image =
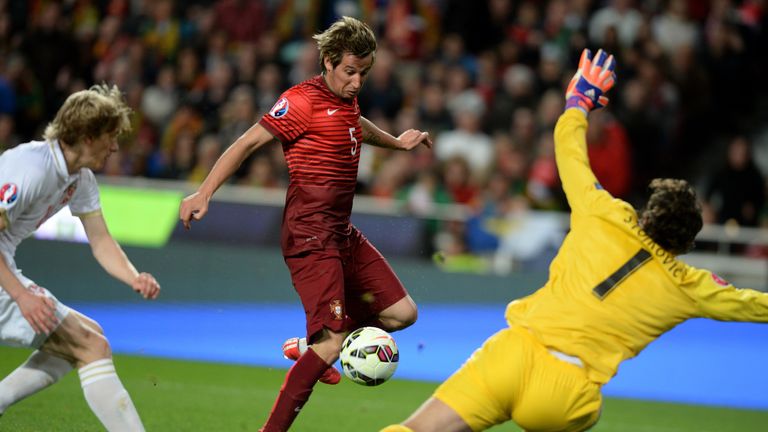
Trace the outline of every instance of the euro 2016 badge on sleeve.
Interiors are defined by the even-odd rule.
[[[279,100],[272,108],[269,112],[270,116],[274,118],[279,118],[283,116],[288,113],[289,109],[289,103],[288,99],[284,97]]]
[[[8,208],[12,207],[17,200],[18,196],[18,187],[13,183],[4,183],[0,188],[0,208]]]

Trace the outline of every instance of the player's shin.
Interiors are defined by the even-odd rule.
[[[79,374],[85,398],[90,408],[109,432],[122,431],[143,432],[144,428],[131,399],[117,375],[112,360],[108,358],[95,361],[86,365],[79,370]]]
[[[73,368],[69,362],[63,359],[41,351],[35,351],[25,362],[0,382],[0,414],[4,413],[9,406],[49,386],[56,382]]]
[[[287,374],[283,385],[267,420],[261,431],[266,432],[282,432],[288,430],[300,411],[311,395],[314,385],[330,366],[312,350],[308,350],[305,354],[300,357]]]

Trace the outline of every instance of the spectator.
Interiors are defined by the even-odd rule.
[[[241,84],[232,90],[227,99],[226,103],[222,108],[220,113],[221,117],[219,121],[220,127],[220,136],[221,142],[232,143],[249,128],[254,122],[257,117],[255,106],[253,88],[249,85]]]
[[[260,68],[256,79],[256,95],[255,108],[258,113],[262,114],[268,112],[271,107],[280,94],[280,90],[284,87],[283,79],[279,66],[274,63],[267,63]]]
[[[0,114],[12,115],[16,110],[17,103],[15,90],[11,81],[7,77],[5,69],[4,61],[0,59]]]
[[[698,32],[694,23],[688,18],[687,0],[669,0],[666,9],[662,14],[655,17],[652,22],[652,29],[654,38],[660,45],[666,54],[670,57],[674,55],[676,50],[683,46],[693,47],[698,37]]]
[[[164,65],[160,70],[158,74],[156,83],[148,87],[144,90],[141,106],[141,111],[145,114],[147,119],[153,123],[156,127],[160,127],[168,122],[178,106],[179,97],[176,88],[176,78],[174,68],[170,65]]]
[[[403,92],[396,73],[395,72],[395,58],[393,53],[389,50],[385,48],[379,48],[376,55],[376,67],[372,68],[370,75],[358,98],[358,102],[361,110],[369,115],[379,112],[389,119],[394,119],[403,105]]]
[[[466,159],[460,155],[456,155],[442,162],[442,181],[446,188],[451,198],[452,202],[462,204],[472,204],[478,195],[479,190],[471,174],[470,166]]]
[[[240,85],[253,85],[258,71],[258,52],[257,47],[253,44],[240,44],[235,51],[234,58],[236,73],[236,77],[235,82]]]
[[[399,190],[404,187],[410,175],[410,155],[406,153],[397,153],[392,157],[387,159],[382,162],[381,166],[373,180],[370,190],[370,194],[379,198],[395,198]]]
[[[52,117],[58,108],[57,99],[56,83],[59,76],[65,69],[78,70],[75,63],[79,57],[77,46],[70,32],[66,31],[61,14],[61,5],[57,2],[44,2],[33,19],[32,31],[26,34],[22,43],[21,50],[27,58],[31,73],[38,79],[42,89],[43,102],[45,111],[42,117]]]
[[[159,65],[167,61],[174,59],[180,42],[180,25],[178,19],[173,16],[174,0],[155,0],[146,4],[149,9],[149,17],[142,24],[140,32],[144,44],[148,49],[150,54],[149,56],[153,65]]]
[[[436,50],[439,40],[440,27],[438,6],[433,2],[397,0],[390,1],[386,9],[386,21],[382,31],[384,33],[386,42],[391,46],[396,56],[402,59],[416,60],[430,56]]]
[[[765,25],[768,19],[758,1],[716,0],[698,3],[687,0],[644,2],[629,0],[424,1],[392,0],[385,2],[343,1],[328,2],[245,0],[192,1],[80,0],[64,2],[0,2],[0,50],[5,87],[0,80],[0,111],[11,118],[0,120],[13,131],[2,145],[14,145],[13,134],[39,136],[47,110],[72,90],[103,82],[123,87],[134,110],[134,134],[121,140],[122,153],[109,164],[109,173],[144,176],[167,176],[179,141],[180,128],[189,127],[196,143],[201,134],[236,134],[240,129],[231,115],[234,98],[233,88],[244,84],[252,94],[248,116],[266,113],[284,86],[296,84],[318,73],[317,51],[308,39],[332,14],[353,13],[366,18],[384,43],[360,101],[363,114],[389,125],[415,125],[446,145],[436,147],[437,158],[430,152],[415,152],[408,159],[366,148],[361,155],[359,186],[361,191],[377,190],[387,196],[401,193],[417,172],[440,169],[451,155],[461,154],[471,166],[472,187],[480,194],[491,184],[483,181],[498,174],[508,179],[517,194],[524,193],[532,208],[561,208],[562,202],[548,153],[546,138],[562,102],[552,95],[562,91],[565,65],[587,46],[614,46],[626,79],[621,81],[609,108],[626,131],[632,173],[626,197],[639,197],[651,178],[693,176],[692,168],[675,162],[695,149],[704,162],[717,143],[741,130],[760,137],[768,91],[762,78],[768,65]],[[287,173],[281,152],[263,153],[258,183],[284,184]],[[196,144],[190,159],[201,158],[202,143]],[[458,120],[474,122],[470,134]],[[247,166],[239,175],[251,176]],[[453,226],[452,235],[463,231]]]
[[[471,172],[471,176],[478,179],[482,179],[487,175],[492,163],[493,144],[491,138],[481,130],[481,123],[485,110],[485,105],[480,96],[472,90],[468,90],[455,98],[451,110],[453,119],[456,129],[444,132],[436,138],[435,154],[438,160],[445,161],[455,156],[460,156],[468,162]]]
[[[422,90],[422,96],[419,101],[418,109],[420,121],[424,130],[428,131],[433,136],[438,136],[445,131],[453,128],[453,123],[445,102],[445,96],[440,85],[435,83],[428,83]]]
[[[526,190],[526,184],[529,166],[528,165],[528,155],[517,146],[508,134],[500,133],[494,137],[494,173],[497,173],[506,178],[509,182],[510,193],[514,195],[524,195]]]
[[[261,154],[253,158],[249,161],[246,161],[247,169],[246,175],[238,180],[238,184],[247,186],[251,186],[263,188],[274,188],[280,186],[275,175],[275,169],[273,164],[268,156]]]
[[[513,113],[519,108],[532,108],[536,102],[536,78],[534,72],[526,65],[519,64],[507,68],[503,75],[502,83],[503,87],[498,91],[494,99],[494,109],[490,112],[489,124],[491,131],[508,131],[513,117]]]
[[[626,83],[620,98],[617,98],[615,113],[618,121],[626,130],[628,140],[630,147],[632,165],[631,190],[639,197],[647,185],[656,175],[653,166],[663,159],[663,155],[668,151],[668,146],[659,113],[651,107],[648,100],[650,96],[644,81],[634,79]]]
[[[747,47],[738,29],[734,24],[721,20],[712,20],[708,24],[705,36],[706,47],[703,63],[711,78],[711,83],[708,91],[712,98],[712,105],[729,108],[718,112],[718,123],[722,124],[729,132],[745,125],[750,118],[749,114],[753,105],[749,97],[745,98],[738,95],[746,95],[752,93],[753,83],[746,79],[735,80],[730,77],[743,76],[744,71],[748,70],[748,54]]]
[[[195,184],[200,184],[208,174],[219,157],[222,151],[222,146],[221,142],[215,134],[209,134],[203,136],[197,146],[196,162],[194,167],[189,174],[187,180]]]
[[[265,2],[261,0],[217,0],[214,6],[214,26],[225,31],[229,40],[238,44],[243,44],[256,43],[266,30],[269,16]]]
[[[606,41],[606,34],[611,29],[617,33],[618,40],[622,47],[628,47],[633,45],[637,39],[643,19],[642,14],[634,6],[632,0],[610,0],[607,5],[597,10],[593,15],[589,22],[589,37],[591,42],[597,45],[603,46]]]
[[[562,196],[557,191],[560,187],[556,163],[554,155],[554,141],[551,134],[543,134],[539,138],[535,155],[530,167],[526,184],[526,194],[532,207],[536,209],[555,210],[563,210]]]
[[[302,82],[310,78],[316,74],[318,69],[317,55],[318,55],[316,46],[314,44],[307,42],[303,42],[297,46],[297,53],[296,58],[290,58],[286,59],[286,63],[292,64],[292,65],[288,73],[288,80],[290,85],[294,85]]]
[[[97,61],[96,68],[108,69],[116,59],[125,54],[132,39],[126,33],[121,33],[120,28],[122,23],[120,18],[116,16],[107,16],[100,22],[98,33],[91,49],[91,54]]]
[[[587,149],[592,170],[603,188],[617,198],[623,199],[627,197],[630,191],[632,174],[631,170],[632,166],[630,148],[625,129],[606,111],[601,110],[591,113],[589,125],[587,132]]]
[[[735,223],[741,226],[754,227],[758,226],[760,214],[764,207],[766,198],[766,185],[765,178],[754,162],[752,154],[751,142],[744,136],[740,135],[732,138],[728,143],[725,166],[708,179],[705,196],[705,214],[707,222],[720,224]]]
[[[0,153],[6,150],[14,147],[20,143],[19,139],[14,130],[14,120],[9,114],[0,114]]]
[[[176,79],[179,90],[190,99],[196,100],[200,100],[207,85],[206,79],[201,70],[201,61],[196,49],[190,46],[186,46],[181,48],[178,54],[176,65]]]
[[[466,222],[466,241],[467,247],[472,253],[483,255],[489,255],[498,249],[500,236],[510,227],[505,223],[506,216],[512,207],[513,197],[510,193],[511,186],[509,179],[498,173],[490,177],[473,205],[473,213]]]

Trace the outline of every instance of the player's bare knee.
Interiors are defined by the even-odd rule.
[[[415,303],[410,296],[406,296],[385,310],[379,315],[379,319],[386,329],[384,330],[395,331],[404,329],[415,323],[418,317],[418,309]]]
[[[93,320],[88,320],[88,324],[94,332],[99,333],[97,334],[103,335],[105,334],[104,330],[99,323]]]
[[[404,317],[402,321],[402,325],[399,329],[403,329],[408,327],[412,325],[417,321],[418,317],[418,309],[414,306]]]
[[[111,358],[112,354],[111,347],[106,337],[102,334],[92,330],[86,332],[83,343],[84,351],[83,355],[78,359],[85,364],[98,360],[107,358]]]
[[[390,317],[380,317],[380,320],[385,327],[385,330],[392,331],[396,331],[404,329],[415,323],[418,317],[418,312],[416,307],[415,307],[401,311],[398,315]]]
[[[78,320],[81,326],[94,331],[95,332],[103,335],[104,331],[99,323],[93,319],[79,312],[74,312],[74,315]]]

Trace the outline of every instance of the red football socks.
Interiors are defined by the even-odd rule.
[[[282,432],[287,431],[304,405],[310,397],[313,387],[329,365],[310,348],[296,362],[290,369],[287,374],[278,396],[267,420],[261,431],[266,432]]]

